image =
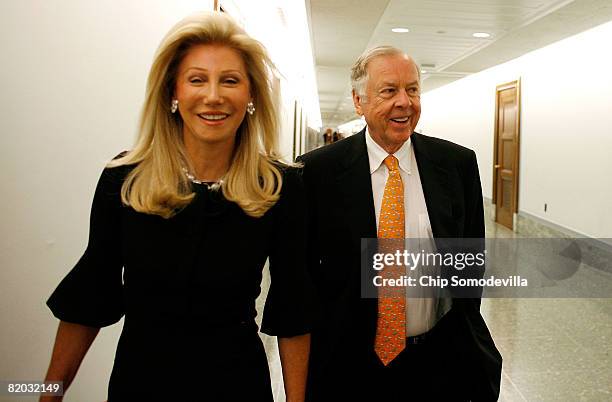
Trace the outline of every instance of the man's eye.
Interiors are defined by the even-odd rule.
[[[393,88],[386,88],[382,90],[382,93],[389,94],[391,94],[395,92],[395,89]]]

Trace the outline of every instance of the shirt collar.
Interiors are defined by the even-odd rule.
[[[384,149],[371,138],[367,125],[365,134],[367,151],[369,160],[370,174],[377,170],[383,163],[384,159],[389,155]],[[399,150],[398,150],[393,154],[398,160],[400,169],[406,173],[411,175],[411,155],[412,149],[410,136],[404,143]]]

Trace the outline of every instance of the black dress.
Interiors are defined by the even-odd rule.
[[[109,385],[109,401],[155,400],[208,401],[272,401],[272,396],[267,361],[254,319],[256,315],[255,300],[259,294],[263,267],[268,256],[270,260],[271,284],[264,310],[261,332],[282,337],[293,336],[310,332],[311,290],[305,267],[306,206],[302,181],[298,169],[283,168],[283,185],[279,201],[261,218],[248,217],[236,204],[224,199],[220,191],[209,190],[206,186],[194,184],[196,195],[192,203],[170,219],[139,213],[121,204],[120,195],[121,186],[130,166],[104,169],[96,189],[91,214],[89,242],[85,253],[52,294],[47,303],[55,316],[64,321],[95,327],[103,327],[117,322],[125,315],[124,327],[119,341]]]

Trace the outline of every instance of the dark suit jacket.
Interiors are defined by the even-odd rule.
[[[361,238],[377,238],[375,214],[364,131],[339,142],[317,149],[298,158],[304,165],[304,180],[309,200],[309,221],[310,235],[309,268],[317,290],[319,303],[318,318],[313,329],[308,390],[310,400],[319,401],[339,387],[354,387],[357,382],[368,380],[359,378],[367,353],[372,353],[376,328],[377,300],[360,298],[360,276]],[[475,152],[444,140],[413,133],[411,136],[433,234],[435,238],[484,238],[484,224],[482,194]],[[451,311],[453,319],[449,327],[465,357],[465,369],[472,371],[476,390],[472,400],[497,400],[501,371],[501,357],[494,344],[479,310],[480,299],[454,299]]]

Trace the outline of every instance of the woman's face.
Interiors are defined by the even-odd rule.
[[[186,147],[194,146],[198,143],[233,145],[236,133],[245,116],[247,104],[251,99],[249,78],[242,58],[239,52],[225,45],[208,44],[192,46],[179,65],[176,80],[175,97],[179,102],[178,109],[184,123],[183,132],[183,137]]]

